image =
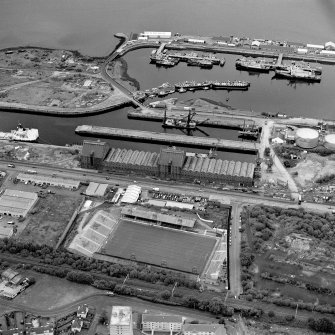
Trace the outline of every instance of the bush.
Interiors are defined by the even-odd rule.
[[[274,310],[273,312],[272,310],[268,312],[268,316],[272,318],[273,317],[275,316]]]

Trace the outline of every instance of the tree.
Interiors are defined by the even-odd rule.
[[[333,322],[327,318],[323,318],[316,320],[312,318],[311,318],[309,319],[308,320],[308,324],[310,328],[316,331],[320,332],[329,333],[333,333],[335,330],[335,326]]]
[[[161,293],[160,295],[162,299],[166,300],[170,299],[171,295],[170,291],[166,290],[162,292]]]
[[[99,319],[99,323],[104,324],[106,324],[108,321],[108,319],[106,311],[103,311],[100,316]]]
[[[209,302],[208,306],[208,310],[214,314],[217,314],[221,312],[222,307],[223,303],[221,299],[216,297],[213,297]]]
[[[268,316],[272,318],[272,317],[276,316],[275,315],[274,311],[270,310],[268,313]]]

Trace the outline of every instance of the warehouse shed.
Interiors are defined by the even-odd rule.
[[[25,217],[38,200],[38,197],[36,193],[13,190],[6,189],[2,196],[0,198],[0,214],[16,217]]]

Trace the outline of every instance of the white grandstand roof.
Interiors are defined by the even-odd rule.
[[[129,185],[124,195],[121,200],[122,203],[136,203],[140,195],[141,191],[141,187],[140,187],[136,185]]]

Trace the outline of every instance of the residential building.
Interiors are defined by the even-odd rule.
[[[110,335],[133,335],[132,311],[131,307],[125,306],[113,306],[111,315],[110,324]]]
[[[183,335],[226,335],[226,330],[223,324],[185,324],[183,327]]]
[[[155,331],[156,332],[170,332],[171,335],[175,332],[180,332],[182,328],[183,322],[184,321],[181,316],[173,315],[146,314],[142,314],[142,328],[143,332],[149,332],[153,335]]]
[[[78,318],[82,318],[85,319],[87,317],[88,311],[89,310],[87,305],[85,303],[84,305],[80,305],[78,306],[77,315]]]
[[[76,332],[80,332],[82,328],[83,324],[83,320],[77,318],[73,320],[71,326],[71,331],[75,333]]]

